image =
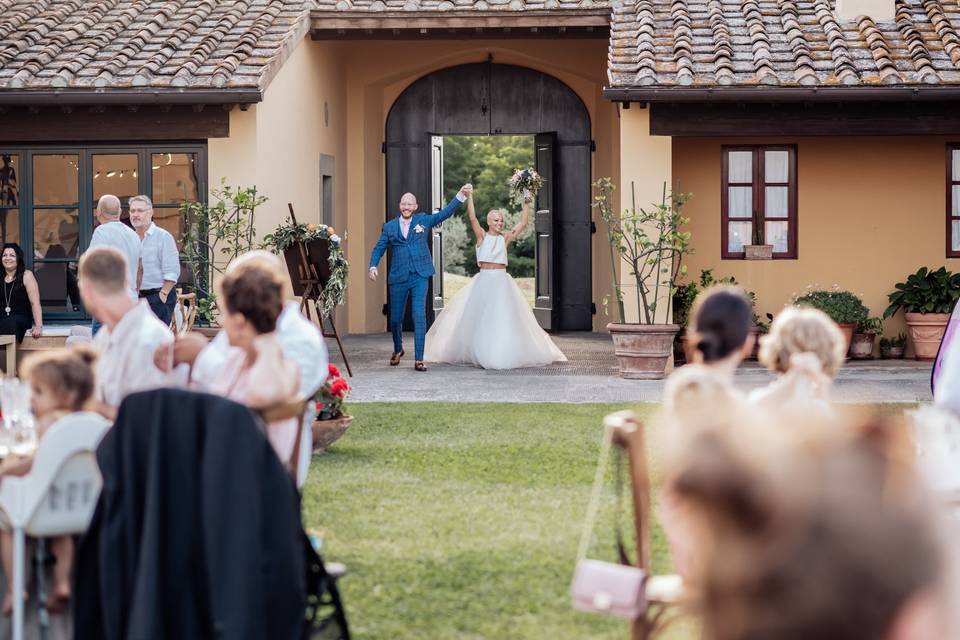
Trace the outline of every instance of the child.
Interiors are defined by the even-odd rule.
[[[36,423],[38,437],[41,441],[46,430],[60,418],[70,413],[84,410],[92,398],[95,388],[94,363],[96,359],[96,352],[86,345],[75,345],[71,348],[32,355],[22,366],[23,379],[31,385],[31,404]],[[71,596],[70,577],[72,567],[73,545],[70,536],[52,538],[51,549],[56,559],[53,572],[53,586],[48,603],[48,610],[55,613],[63,611]],[[12,534],[8,529],[0,532],[0,552],[8,586],[2,609],[4,616],[10,616],[13,606],[12,580],[13,560]],[[0,466],[0,475],[25,475],[31,469],[32,459],[28,457],[18,457],[11,455]]]

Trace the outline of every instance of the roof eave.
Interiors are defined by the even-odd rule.
[[[111,89],[60,89],[54,90],[0,89],[0,105],[7,106],[148,105],[178,105],[217,104],[227,105],[259,103],[263,98],[262,90],[255,88],[185,89],[163,88],[115,88]]]
[[[603,97],[616,102],[675,102],[875,102],[934,101],[960,101],[960,86],[931,85],[925,86],[874,87],[870,86],[850,87],[660,87],[604,88]]]

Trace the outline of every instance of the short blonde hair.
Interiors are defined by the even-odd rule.
[[[822,365],[823,372],[832,378],[836,376],[845,358],[846,352],[846,341],[838,326],[824,312],[811,308],[789,307],[778,314],[771,326],[770,333],[760,339],[759,361],[773,372],[784,373],[789,369],[791,356],[802,353],[810,353],[816,356]]]
[[[107,246],[99,246],[87,250],[81,257],[79,263],[79,277],[81,282],[85,281],[103,295],[111,295],[123,292],[127,289],[127,262],[125,256],[117,249]]]

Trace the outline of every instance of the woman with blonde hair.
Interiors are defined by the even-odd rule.
[[[769,334],[761,338],[759,360],[778,377],[767,386],[749,393],[749,403],[759,407],[774,410],[810,411],[815,410],[830,415],[830,387],[845,358],[846,342],[839,328],[827,315],[817,309],[802,307],[787,307],[774,319]]]

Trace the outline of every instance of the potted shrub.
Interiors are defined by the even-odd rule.
[[[593,203],[607,227],[613,267],[613,289],[618,305],[620,322],[609,323],[606,327],[611,334],[622,377],[632,379],[659,379],[664,378],[674,340],[681,327],[670,321],[671,303],[676,290],[676,281],[684,272],[681,259],[690,252],[690,234],[679,229],[689,221],[681,213],[687,197],[676,193],[667,193],[665,184],[661,203],[648,210],[632,206],[616,216],[611,206],[613,185],[611,178],[601,178],[594,185],[599,192]],[[620,264],[629,264],[629,274],[633,280],[639,317],[633,323],[627,320],[623,303],[623,289],[618,277]],[[660,300],[666,300],[668,304],[659,305]]]
[[[755,210],[753,215],[752,234],[753,243],[749,245],[744,245],[744,257],[748,260],[770,260],[773,256],[773,245],[769,244],[763,244],[761,238],[761,232],[764,222],[759,210]]]
[[[312,427],[314,451],[323,451],[342,436],[352,423],[354,417],[344,414],[344,401],[351,388],[336,366],[329,364],[329,375],[323,386],[314,398],[315,402],[316,414]]]
[[[881,358],[888,359],[903,359],[907,341],[907,337],[905,333],[900,333],[898,336],[890,338],[885,337],[881,339],[879,345]]]
[[[851,292],[841,290],[836,286],[829,290],[811,290],[794,299],[793,303],[800,306],[809,306],[821,310],[837,323],[844,335],[849,350],[854,332],[858,325],[867,320],[869,311],[860,298]]]
[[[850,350],[850,357],[854,359],[872,359],[876,336],[883,332],[883,322],[880,318],[872,317],[858,324],[856,331],[853,335]]]
[[[884,318],[893,317],[901,308],[904,312],[916,359],[921,360],[934,360],[954,306],[960,296],[960,274],[953,274],[942,267],[935,272],[923,267],[904,281],[895,285],[896,290],[888,295],[889,305],[884,314]]]

